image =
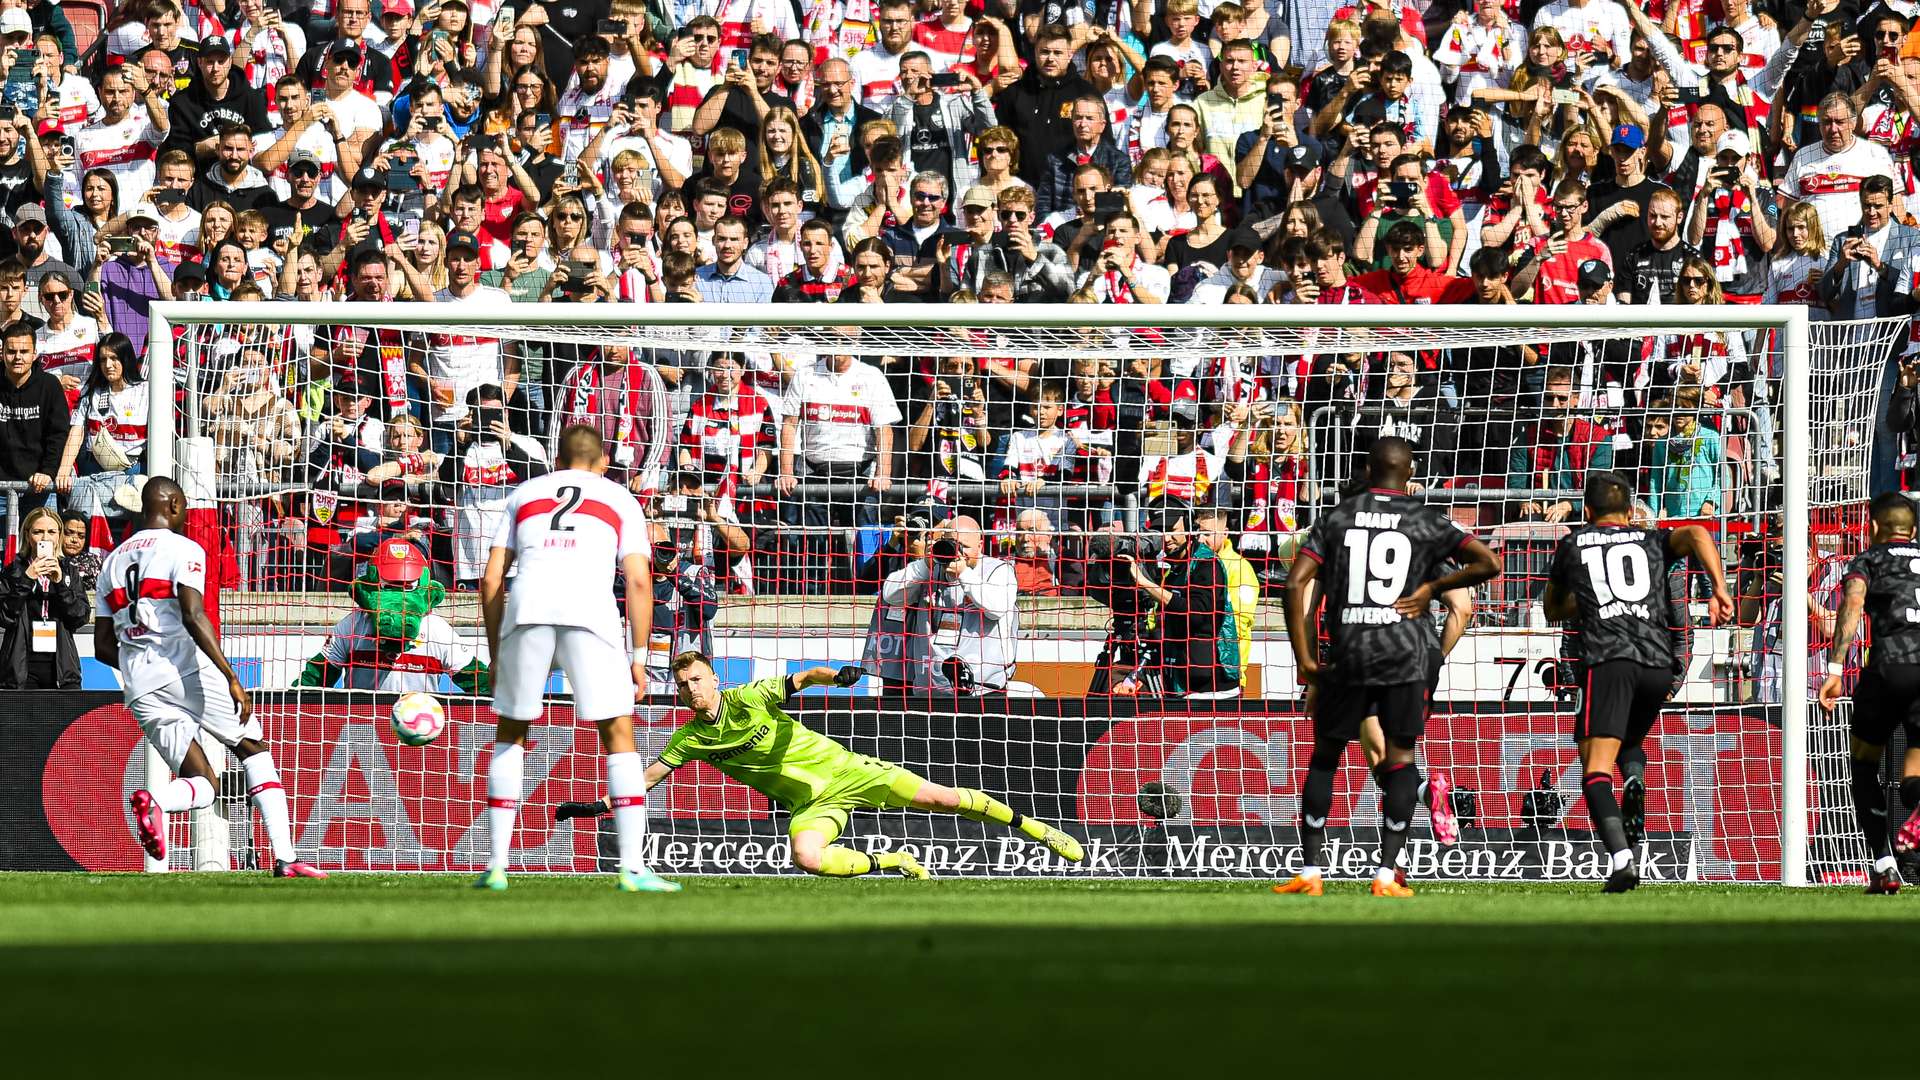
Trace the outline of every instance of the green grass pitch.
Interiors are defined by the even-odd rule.
[[[1375,900],[1347,882],[1320,900],[1272,895],[1264,883],[688,879],[680,896],[616,895],[608,878],[516,877],[507,894],[473,893],[459,877],[345,874],[324,882],[275,882],[258,875],[9,875],[0,875],[0,1055],[10,1076],[330,1075],[627,1076],[1169,1076],[1724,1076],[1908,1074],[1920,953],[1920,895],[1869,899],[1856,891],[1666,886],[1605,898],[1588,886],[1422,885],[1412,901]]]

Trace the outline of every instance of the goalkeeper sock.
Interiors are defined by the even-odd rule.
[[[1888,858],[1892,855],[1888,837],[1886,794],[1879,775],[1880,767],[1878,762],[1853,759],[1851,763],[1851,786],[1857,822],[1866,840],[1871,856],[1877,860]]]
[[[901,862],[900,852],[889,852],[873,855],[839,845],[830,845],[822,850],[818,872],[821,876],[844,877],[861,876],[877,870],[890,870],[898,867]]]
[[[194,776],[177,778],[152,790],[152,794],[159,809],[165,812],[176,812],[210,806],[213,801],[215,794],[212,784],[204,778]]]
[[[296,860],[288,815],[286,795],[270,753],[263,751],[243,759],[242,764],[250,798],[264,823],[274,858],[280,862],[292,862]]]
[[[1303,876],[1315,876],[1325,864],[1326,822],[1331,808],[1335,775],[1334,769],[1323,769],[1310,765],[1303,788],[1301,806],[1302,810],[1301,825]]]
[[[1623,782],[1639,779],[1643,785],[1648,758],[1643,744],[1637,743],[1622,748],[1617,758]]]
[[[1610,854],[1610,870],[1622,869],[1632,858],[1610,773],[1592,772],[1583,777],[1583,790],[1586,804],[1598,838]]]
[[[959,802],[955,814],[977,822],[998,824],[1015,828],[1036,840],[1044,839],[1045,825],[1015,811],[1008,805],[977,789],[957,788]]]
[[[610,802],[612,806],[620,863],[623,869],[634,871],[644,869],[643,852],[646,823],[644,767],[637,752],[609,754],[606,760]]]
[[[1417,804],[1417,791],[1420,779],[1417,767],[1409,762],[1402,764],[1383,764],[1376,772],[1376,779],[1384,793],[1382,800],[1383,823],[1380,867],[1390,869],[1395,865],[1405,846],[1412,815]]]
[[[490,855],[488,869],[503,871],[507,869],[519,798],[521,793],[525,748],[519,744],[496,742],[492,753],[487,779]]]

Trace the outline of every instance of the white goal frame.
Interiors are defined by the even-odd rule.
[[[822,306],[814,304],[500,304],[246,302],[200,303],[175,301],[152,304],[146,365],[151,405],[147,465],[150,474],[171,475],[176,468],[174,394],[178,381],[174,334],[177,327],[217,324],[317,325],[336,324],[419,328],[457,324],[562,329],[640,327],[806,327],[1024,329],[1073,328],[1127,331],[1139,327],[1291,331],[1322,329],[1429,329],[1536,330],[1568,340],[1587,330],[1625,333],[1775,331],[1784,369],[1780,386],[1784,533],[1783,566],[1806,567],[1811,528],[1810,321],[1806,307],[1789,305],[1647,306],[1297,305],[1195,306],[908,304]],[[1802,887],[1809,883],[1808,592],[1802,587],[1782,589],[1781,883]],[[156,753],[147,751],[149,775],[165,773]],[[148,870],[165,870],[149,859]]]

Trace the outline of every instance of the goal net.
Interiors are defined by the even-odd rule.
[[[1087,863],[1070,869],[1010,830],[918,812],[853,810],[846,842],[871,851],[908,846],[936,873],[1281,878],[1299,864],[1299,792],[1313,738],[1282,617],[1283,580],[1303,533],[1353,484],[1355,462],[1381,433],[1413,441],[1420,492],[1503,556],[1504,576],[1476,591],[1437,683],[1420,768],[1449,774],[1463,841],[1443,850],[1419,822],[1410,847],[1414,878],[1601,878],[1603,861],[1579,798],[1571,667],[1541,603],[1554,544],[1579,517],[1584,472],[1609,467],[1633,478],[1642,520],[1706,525],[1717,539],[1740,610],[1735,624],[1709,626],[1701,575],[1676,570],[1683,669],[1648,747],[1645,875],[1658,881],[1840,881],[1863,865],[1847,793],[1845,720],[1809,704],[1840,565],[1858,546],[1877,454],[1874,423],[1886,359],[1906,341],[1903,320],[1811,324],[1792,308],[1277,307],[1116,309],[1109,306],[666,306],[160,305],[152,351],[154,470],[185,475],[218,578],[222,641],[250,686],[290,794],[299,852],[325,868],[473,871],[486,859],[485,770],[493,734],[475,584],[506,493],[547,465],[560,428],[584,421],[607,439],[611,477],[637,493],[653,521],[655,670],[635,719],[643,754],[656,754],[680,721],[664,661],[687,647],[707,651],[727,684],[852,663],[868,673],[854,688],[813,690],[790,706],[808,726],[939,783],[978,787],[1088,840]],[[786,811],[698,761],[678,769],[650,798],[649,860],[662,873],[787,873]],[[515,867],[587,873],[614,865],[610,819],[553,820],[553,807],[605,793],[594,729],[573,722],[560,675],[530,744]],[[1341,774],[1330,829],[1333,876],[1370,873],[1379,841],[1379,798],[1355,746]],[[211,813],[176,823],[174,867],[242,865],[264,856],[236,784]],[[386,720],[395,691],[435,692],[450,724],[431,746],[402,746]],[[391,596],[378,556],[398,542],[430,561],[430,595]]]

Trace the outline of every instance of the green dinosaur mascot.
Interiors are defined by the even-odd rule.
[[[382,542],[349,587],[357,608],[338,621],[324,646],[308,662],[294,685],[394,691],[436,691],[443,673],[467,694],[483,695],[491,692],[489,668],[455,633],[451,625],[433,611],[445,597],[445,588],[431,576],[425,553],[410,540],[394,538]]]

